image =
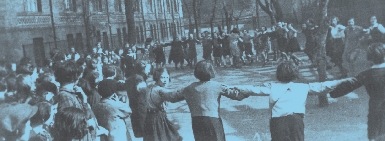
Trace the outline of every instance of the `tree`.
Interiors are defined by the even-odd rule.
[[[224,16],[227,29],[227,33],[230,33],[231,27],[232,16],[233,14],[232,10],[231,5],[226,5],[229,3],[225,1],[227,0],[222,0],[222,6],[223,6],[222,8],[224,12],[224,15],[226,16]]]
[[[195,27],[196,33],[196,37],[199,38],[200,26],[200,20],[201,6],[203,2],[203,0],[193,0],[193,9],[194,15],[193,13],[194,17]]]
[[[277,21],[282,21],[283,19],[283,14],[282,9],[278,1],[276,0],[264,0],[264,4],[265,3],[264,5],[261,0],[256,0],[256,1],[263,11],[264,11],[269,15],[271,20],[271,24],[273,25],[277,23]]]
[[[127,43],[134,44],[135,44],[136,40],[135,34],[136,32],[135,27],[134,10],[134,0],[125,0],[125,11],[127,26],[128,34],[127,39],[124,40],[129,42]]]
[[[327,8],[329,1],[330,0],[322,0],[318,1],[319,14],[318,16],[322,19],[318,19],[320,27],[319,25],[318,33],[316,35],[318,45],[317,46],[319,47],[318,58],[317,57],[318,63],[317,61],[318,66],[317,69],[319,77],[319,81],[321,82],[325,81],[327,77],[326,72],[326,62],[327,64],[326,57],[326,41],[328,29],[328,27]],[[328,100],[326,95],[320,95],[318,96],[319,102],[319,106],[323,107],[328,105]]]
[[[214,37],[214,27],[213,22],[215,18],[216,9],[217,5],[217,0],[214,0],[214,6],[212,11],[212,15],[210,19],[211,34],[211,37]]]
[[[191,7],[188,6],[192,4],[187,3],[190,1],[183,1],[183,13],[186,13],[188,17],[189,23],[189,33],[193,33],[194,31],[194,27],[192,21],[192,12]]]

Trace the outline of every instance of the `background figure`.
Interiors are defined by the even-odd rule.
[[[223,57],[225,64],[224,62],[225,66],[223,67],[226,67],[228,63],[229,61],[229,63],[232,67],[233,63],[230,49],[230,44],[229,35],[225,34],[227,33],[222,33],[221,38],[222,49]]]
[[[244,42],[245,52],[246,59],[251,63],[253,63],[253,58],[252,60],[251,56],[254,55],[252,51],[252,38],[249,34],[247,30],[244,30],[243,34],[243,38],[242,36]]]
[[[288,25],[287,23],[287,27],[289,31],[287,32],[288,40],[288,44],[286,48],[286,52],[289,58],[294,61],[294,62],[297,66],[302,61],[293,53],[296,52],[301,51],[301,49],[297,39],[297,30],[295,29],[294,28],[290,22]]]
[[[371,36],[372,40],[371,44],[372,43],[381,42],[381,43],[385,43],[385,29],[383,25],[378,23],[377,20],[376,16],[372,16],[370,19],[370,23],[371,25],[368,30]]]
[[[214,64],[218,67],[220,67],[222,63],[222,47],[220,43],[220,40],[222,39],[218,38],[218,33],[214,33],[214,36],[212,40],[213,46],[213,50]]]
[[[233,66],[231,67],[240,68],[241,68],[241,57],[240,59],[241,51],[239,47],[238,48],[238,43],[243,40],[241,39],[239,34],[240,34],[239,30],[236,28],[234,28],[231,32],[230,37],[229,35],[230,45],[230,52],[232,56],[233,62]]]
[[[311,67],[316,67],[316,60],[315,62],[317,52],[318,50],[316,36],[318,26],[314,24],[314,23],[313,19],[308,19],[306,23],[302,24],[302,32],[305,36],[306,40],[304,52],[308,57],[312,64]]]
[[[175,66],[175,70],[176,68],[178,71],[179,67],[178,69],[178,64],[180,64],[180,68],[183,69],[184,60],[183,51],[183,44],[181,40],[180,41],[178,37],[174,37],[174,40],[170,43],[171,47],[168,63],[174,62]]]
[[[345,45],[343,41],[343,40],[345,37],[344,31],[346,27],[338,23],[339,20],[338,17],[333,17],[331,20],[331,26],[329,27],[328,36],[326,42],[326,55],[327,55],[331,58],[330,62],[334,63],[334,65],[338,67],[340,71],[341,75],[340,77],[347,77],[346,68],[345,69],[342,65],[342,58],[344,51]]]
[[[344,68],[347,68],[347,75],[349,76],[353,76],[353,74],[351,74],[355,72],[355,69],[354,64],[356,60],[362,54],[361,49],[365,49],[362,47],[361,40],[362,42],[361,37],[363,37],[364,33],[363,28],[360,26],[356,26],[354,23],[354,18],[352,18],[348,20],[348,25],[346,29],[345,30],[345,47],[343,55],[343,61],[342,63]],[[360,58],[360,60],[364,60],[364,58]]]
[[[187,41],[185,42],[187,42],[188,50],[188,54],[186,58],[188,58],[188,64],[192,70],[193,66],[197,63],[197,58],[196,43],[200,43],[199,42],[198,40],[194,38],[193,34],[189,34],[189,37]]]
[[[202,33],[203,37],[201,40],[203,51],[203,59],[208,60],[212,60],[211,54],[213,49],[213,45],[212,40],[208,35],[209,34],[206,30],[206,32]]]
[[[156,68],[163,67],[164,67],[164,66],[166,62],[164,50],[163,46],[157,41],[156,41],[154,45],[155,47],[153,51],[153,53],[155,56],[155,58]]]

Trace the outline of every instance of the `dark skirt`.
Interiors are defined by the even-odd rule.
[[[221,57],[223,53],[222,48],[219,46],[217,46],[213,48],[213,57]]]
[[[253,55],[252,48],[252,43],[244,43],[245,49],[245,54],[248,55]]]
[[[221,118],[217,118],[202,116],[196,116],[192,117],[192,126],[195,140],[198,141],[224,141],[226,140],[225,137],[222,120]]]
[[[155,63],[165,63],[166,62],[165,59],[165,54],[164,53],[162,54],[157,54],[155,57]]]
[[[304,129],[303,114],[294,114],[290,115],[281,117],[277,117],[271,118],[270,123],[270,129],[272,141],[304,141]]]
[[[144,134],[143,141],[182,141],[183,138],[179,135],[178,131],[175,129],[175,125],[167,119],[167,115],[164,111],[160,111],[154,110],[152,111],[148,111],[147,114],[145,121],[144,130]]]
[[[286,50],[286,52],[296,52],[301,51],[300,45],[299,44],[297,38],[293,38],[289,40]]]
[[[223,49],[222,47],[222,55],[224,56],[228,55],[231,55],[230,48],[230,46],[228,45],[222,45]]]
[[[326,49],[327,54],[331,59],[330,61],[335,64],[338,65],[342,65],[342,60],[343,62],[342,58],[344,51],[345,46],[343,41],[342,38],[338,38],[336,39],[332,39],[330,42],[330,46],[327,48]]]

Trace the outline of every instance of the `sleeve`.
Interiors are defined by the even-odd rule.
[[[364,85],[364,82],[367,82],[365,75],[360,74],[354,78],[356,78],[356,80],[352,82],[354,83],[350,82],[344,82],[338,85],[334,90],[330,92],[330,97],[335,98],[337,98],[345,95],[360,87]]]
[[[269,83],[265,83],[267,84],[256,85],[258,86],[248,85],[238,86],[235,88],[239,90],[241,94],[253,96],[266,96],[270,94],[271,94],[271,85],[273,84]]]
[[[250,91],[247,91],[249,87],[247,86],[240,86],[236,87],[234,86],[230,86],[223,84],[221,84],[221,89],[222,89],[220,94],[231,99],[240,101],[248,97],[249,96],[248,93]],[[240,87],[241,88],[237,88],[239,87]]]
[[[348,80],[351,80],[351,78],[347,78],[349,79],[344,79],[331,81],[319,82],[314,83],[310,83],[308,84],[309,88],[309,94],[325,94],[330,92],[336,88],[339,85],[343,83],[352,83]]]
[[[184,100],[184,97],[182,93],[183,90],[173,90],[165,88],[161,88],[159,91],[160,96],[166,101],[172,102],[173,103],[178,102]]]
[[[385,29],[383,25],[381,24],[379,24],[378,27],[379,31],[384,34],[385,33]]]

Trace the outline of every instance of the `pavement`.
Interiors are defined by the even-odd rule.
[[[269,105],[268,100],[268,96],[260,96],[256,97],[248,98],[241,101],[235,101],[225,97],[221,98],[220,113],[222,118],[227,141],[263,141],[270,140],[270,133],[268,123],[265,122],[269,119],[268,109]],[[264,67],[254,65],[256,64],[248,65],[244,65],[242,68],[238,69],[227,67],[216,67],[217,75],[214,79],[216,81],[222,82],[229,85],[256,85],[263,82],[271,81],[275,81],[275,76],[276,66],[280,63],[277,61],[271,61]],[[185,101],[174,103],[168,103],[166,108],[167,114],[169,119],[180,127],[178,131],[184,139],[186,141],[193,141],[194,139],[191,122],[191,118],[188,107]],[[193,75],[193,69],[175,70],[172,65],[168,64],[166,66],[171,73],[171,84],[172,88],[182,88],[193,82],[198,81]],[[310,62],[307,57],[303,52],[295,53],[304,63],[300,64],[299,69],[301,75],[300,82],[315,82],[319,79],[316,77],[318,76],[316,68],[310,68]],[[328,80],[337,79],[338,74],[336,69],[332,69],[327,71]],[[360,97],[353,92],[344,97],[351,99],[356,99]],[[131,135],[134,141],[142,140],[142,138],[136,138],[133,136],[132,129],[130,129]],[[329,103],[333,103],[338,101],[338,99],[329,98]],[[256,119],[262,119],[263,123],[254,123]],[[318,103],[314,103],[315,106]],[[255,127],[257,126],[263,126],[261,127]]]

